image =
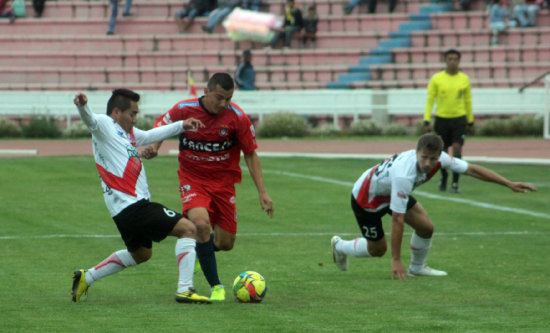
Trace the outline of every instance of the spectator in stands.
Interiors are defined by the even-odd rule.
[[[41,17],[45,6],[45,0],[32,0],[33,7],[35,14],[35,18],[37,18]]]
[[[218,4],[216,9],[212,11],[208,17],[208,21],[206,25],[202,27],[203,31],[210,33],[212,33],[216,25],[222,22],[224,18],[228,16],[232,12],[235,7],[241,6],[241,0],[218,0],[217,4]]]
[[[239,64],[235,73],[235,81],[237,85],[240,90],[256,90],[255,83],[255,72],[251,62],[252,58],[251,50],[245,50],[242,55],[243,59],[241,63]]]
[[[244,9],[259,12],[262,4],[262,0],[243,0],[242,7]]]
[[[310,5],[308,8],[308,15],[304,19],[304,28],[303,43],[305,47],[309,39],[311,42],[311,46],[315,48],[316,40],[316,34],[318,29],[317,27],[319,19],[317,14],[315,5]]]
[[[15,21],[15,16],[13,11],[10,4],[9,6],[8,4],[8,0],[0,0],[0,18],[9,18],[11,24],[12,23]]]
[[[444,143],[444,152],[448,152],[449,147],[452,147],[452,157],[462,158],[462,148],[466,135],[473,133],[474,118],[472,113],[471,88],[469,77],[459,70],[460,59],[461,55],[459,51],[451,49],[444,53],[444,58],[446,65],[446,69],[433,75],[428,86],[428,94],[424,117],[425,132],[431,132],[430,122],[432,110],[435,103],[437,103],[435,118],[434,129],[436,134],[440,135]],[[441,169],[441,180],[439,186],[439,191],[446,191],[448,173],[446,169]],[[458,183],[459,177],[459,173],[453,171],[453,176],[451,188],[451,192],[455,193],[459,193]]]
[[[284,47],[290,47],[292,36],[296,33],[300,32],[303,27],[303,18],[301,10],[295,6],[295,0],[287,0],[286,3],[284,17],[284,21],[282,29],[275,34],[269,45],[272,47],[274,47],[280,39],[284,38]]]
[[[354,8],[360,4],[361,4],[368,0],[351,0],[347,3],[349,4],[344,5],[344,13],[347,15],[351,14]],[[372,13],[371,14],[376,12],[377,0],[369,0],[368,9],[368,13]],[[390,0],[389,3],[389,13],[393,12],[396,6],[397,2],[397,0]]]
[[[494,0],[489,10],[489,25],[492,32],[491,45],[499,45],[499,34],[504,31],[510,27],[514,27],[517,25],[515,20],[511,20],[509,16],[508,7],[504,4],[504,0]]]
[[[536,24],[536,16],[538,12],[539,12],[543,5],[543,0],[517,0],[512,2],[513,16],[518,22],[520,27],[534,27]]]
[[[188,3],[184,4],[184,8],[175,13],[175,20],[180,34],[186,33],[194,21],[195,17],[204,15],[209,9],[209,2],[202,0],[190,0]],[[184,19],[187,18],[187,21]]]
[[[118,13],[118,9],[120,0],[108,0],[110,1],[111,11],[111,15],[109,24],[107,32],[107,35],[113,35],[117,19]],[[122,15],[122,16],[126,17],[132,15],[132,13],[130,12],[132,4],[132,0],[126,0]]]

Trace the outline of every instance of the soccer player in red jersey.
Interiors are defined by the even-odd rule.
[[[236,238],[237,222],[235,183],[241,183],[241,170],[239,164],[241,151],[258,192],[261,208],[272,218],[274,210],[273,203],[264,185],[261,165],[256,151],[257,147],[254,128],[249,118],[237,104],[231,102],[234,90],[234,80],[228,73],[216,73],[209,80],[202,97],[180,101],[157,120],[155,127],[171,124],[176,121],[192,117],[201,121],[205,127],[200,131],[182,133],[179,137],[179,166],[178,173],[183,214],[189,218],[197,227],[197,255],[204,274],[212,289],[211,301],[225,301],[225,292],[218,276],[216,260],[214,252],[218,250],[232,250]],[[141,155],[146,158],[156,157],[162,141],[148,147]]]

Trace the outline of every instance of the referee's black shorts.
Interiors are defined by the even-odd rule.
[[[460,117],[456,118],[444,118],[435,116],[434,131],[435,129],[436,134],[440,135],[443,140],[445,147],[449,147],[455,142],[463,145],[466,137],[467,125],[467,117],[465,116]]]

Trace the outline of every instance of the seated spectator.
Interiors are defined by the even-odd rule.
[[[12,23],[13,23],[15,19],[15,16],[10,4],[9,6],[8,4],[8,0],[0,0],[0,18],[9,18],[11,24]]]
[[[32,3],[35,14],[34,18],[40,18],[42,15],[44,10],[45,4],[45,0],[32,0]]]
[[[255,83],[255,72],[253,67],[251,63],[252,57],[250,49],[243,51],[243,61],[239,64],[235,73],[235,81],[237,85],[240,90],[256,90]]]
[[[351,14],[354,8],[360,4],[361,4],[368,0],[350,0],[347,5],[344,6],[344,13],[347,15]],[[377,0],[369,0],[368,9],[368,13],[372,13],[371,14],[376,12]],[[397,0],[390,0],[389,3],[389,13],[393,12],[396,6]]]
[[[284,47],[290,47],[291,41],[293,34],[301,31],[303,27],[303,19],[301,10],[296,7],[294,0],[287,0],[286,2],[283,27],[275,34],[269,45],[272,47],[274,47],[280,39],[284,38]]]
[[[494,0],[489,10],[489,23],[492,34],[491,45],[499,45],[499,34],[503,31],[510,27],[514,27],[517,25],[515,21],[509,19],[508,8],[504,3],[504,0]]]
[[[195,17],[202,16],[209,10],[208,5],[209,5],[208,1],[200,0],[191,0],[186,4],[184,5],[183,9],[179,10],[175,15],[175,20],[180,34],[186,33],[194,21]],[[187,21],[184,19],[187,18]]]
[[[242,7],[240,8],[244,9],[259,12],[262,4],[262,0],[243,0]]]
[[[236,7],[241,6],[241,0],[218,0],[218,4],[216,9],[212,11],[208,17],[208,21],[206,25],[202,27],[203,31],[210,33],[212,33],[215,26],[223,21],[223,19],[227,17],[232,11]]]
[[[538,12],[542,8],[543,0],[521,0],[517,1],[512,1],[513,15],[518,22],[520,27],[534,27],[536,24],[536,16]]]
[[[308,15],[304,19],[304,28],[303,43],[305,47],[309,39],[311,42],[311,46],[315,48],[316,40],[316,33],[318,29],[317,27],[319,19],[317,14],[315,5],[310,5],[308,8]]]

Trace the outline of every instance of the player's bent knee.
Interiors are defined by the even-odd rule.
[[[385,242],[378,242],[380,243],[370,244],[369,242],[368,246],[368,250],[369,254],[373,257],[382,257],[387,251],[387,246]]]
[[[220,250],[224,251],[228,251],[232,250],[234,245],[233,243],[226,242],[222,243],[221,243],[218,245],[215,246]]]
[[[146,250],[139,250],[131,253],[132,256],[136,263],[136,264],[140,264],[145,262],[152,258],[152,249],[148,249]]]
[[[416,229],[415,231],[417,235],[423,238],[431,238],[434,232],[434,226],[429,220],[428,223],[426,223]]]
[[[193,238],[195,237],[197,233],[197,229],[195,225],[190,221],[182,217],[174,227],[171,233],[172,235],[177,237],[180,238]]]

